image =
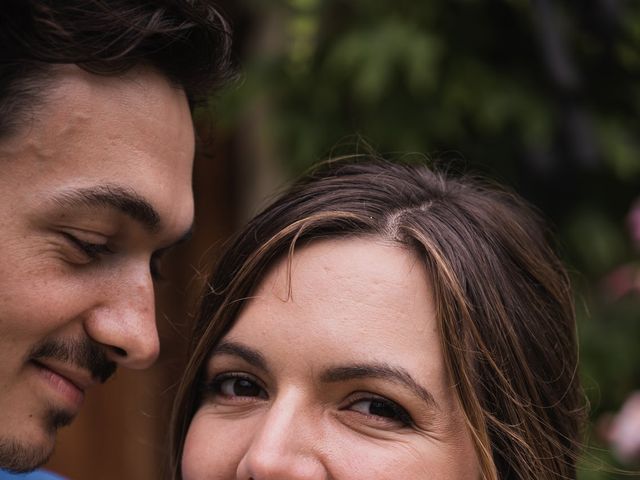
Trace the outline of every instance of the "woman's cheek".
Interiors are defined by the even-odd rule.
[[[359,441],[351,439],[346,443],[333,445],[336,456],[328,462],[329,469],[336,479],[363,480],[374,478],[382,480],[394,480],[400,478],[407,478],[439,480],[473,480],[479,478],[479,470],[473,449],[463,456],[461,449],[451,445],[420,437],[404,440],[365,440]]]
[[[215,417],[206,413],[206,408],[199,410],[194,417],[189,428],[185,441],[181,467],[183,480],[227,480],[235,477],[237,467],[243,455],[243,440],[237,424],[221,421]]]

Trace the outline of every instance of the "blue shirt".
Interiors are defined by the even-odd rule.
[[[64,480],[64,478],[46,471],[38,470],[29,473],[17,474],[12,473],[0,470],[0,480]]]

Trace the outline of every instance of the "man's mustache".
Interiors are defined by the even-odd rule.
[[[79,341],[77,340],[49,340],[36,347],[30,354],[30,359],[35,361],[47,359],[52,359],[68,363],[89,371],[93,378],[103,383],[116,371],[117,367],[116,363],[108,359],[103,347],[96,344],[88,339]]]

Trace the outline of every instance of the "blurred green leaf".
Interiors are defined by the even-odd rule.
[[[600,139],[606,153],[605,157],[618,177],[622,179],[627,179],[640,175],[640,146],[638,137],[631,132],[627,126],[618,120],[610,119],[606,119],[601,123],[599,131]]]

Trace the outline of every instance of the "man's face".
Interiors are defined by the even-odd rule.
[[[57,427],[68,423],[78,413],[86,389],[109,378],[117,365],[133,368],[147,368],[158,356],[159,346],[155,323],[153,269],[161,253],[188,233],[193,219],[191,176],[195,140],[186,95],[152,70],[137,69],[117,78],[96,76],[69,65],[56,70],[53,85],[45,94],[44,103],[34,107],[33,117],[17,134],[0,140],[0,467],[18,470],[32,469],[44,462],[52,451]]]

